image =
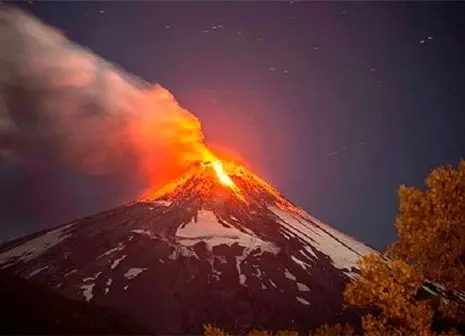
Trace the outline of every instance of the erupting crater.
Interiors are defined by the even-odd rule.
[[[220,200],[231,202],[241,202],[236,206],[252,208],[261,204],[273,205],[288,210],[299,210],[287,200],[273,187],[250,170],[241,165],[231,161],[223,161],[216,159],[205,161],[196,161],[189,166],[181,177],[167,184],[160,188],[148,190],[140,199],[142,201],[154,201],[158,200],[171,201],[181,198],[186,199],[186,195],[191,195],[187,198],[199,198],[205,202],[209,203],[216,202]]]

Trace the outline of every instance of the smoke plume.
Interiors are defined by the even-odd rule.
[[[114,65],[98,57],[90,51],[71,42],[59,31],[16,9],[0,5],[0,119],[0,218],[2,222],[0,237],[19,234],[87,214],[135,197],[145,187],[158,185],[175,176],[189,160],[196,159],[205,151],[200,123],[197,118],[179,105],[168,91],[158,85],[152,85],[126,73]]]

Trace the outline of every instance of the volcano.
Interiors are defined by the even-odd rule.
[[[359,311],[342,308],[342,292],[347,281],[357,273],[356,263],[359,258],[375,250],[317,220],[282,196],[276,189],[245,167],[231,162],[203,161],[192,164],[181,177],[159,189],[149,191],[135,202],[7,243],[0,247],[0,267],[58,290],[65,296],[116,309],[128,315],[157,334],[200,334],[204,323],[213,323],[233,333],[242,333],[251,328],[290,329],[305,332],[323,323],[359,321]]]

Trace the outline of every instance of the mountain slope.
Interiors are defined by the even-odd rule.
[[[107,308],[94,306],[85,302],[67,299],[47,287],[36,284],[4,271],[0,271],[0,315],[2,319],[1,334],[149,334],[148,330],[139,325],[126,316],[111,309]]]
[[[347,280],[356,273],[355,264],[359,257],[370,253],[372,249],[318,221],[288,201],[271,186],[244,167],[229,163],[218,166],[210,162],[200,162],[191,166],[182,177],[163,188],[149,193],[136,202],[67,224],[51,230],[13,242],[0,247],[0,267],[11,270],[21,276],[50,284],[67,296],[116,308],[132,316],[156,333],[171,334],[200,333],[202,323],[213,322],[231,331],[240,332],[253,327],[264,327],[270,329],[284,328],[304,331],[326,322],[358,321],[356,311],[341,311],[342,291]]]

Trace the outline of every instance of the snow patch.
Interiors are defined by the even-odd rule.
[[[219,281],[220,280],[220,276],[222,273],[214,268],[212,268],[212,277],[213,277],[217,280]]]
[[[41,255],[50,249],[56,246],[73,235],[67,232],[76,224],[72,223],[47,232],[39,236],[29,240],[19,245],[6,250],[0,254],[0,263],[2,269],[19,262],[27,262]]]
[[[29,278],[36,275],[44,270],[48,269],[49,267],[49,265],[46,265],[46,266],[39,268],[31,272],[27,277],[28,278]]]
[[[288,240],[291,239],[291,236],[286,233],[287,232],[283,230],[282,232],[281,230],[281,234]]]
[[[306,292],[310,291],[310,288],[306,285],[302,283],[298,282],[297,285],[298,290],[302,292]]]
[[[285,277],[288,279],[295,281],[297,279],[286,267],[285,272]]]
[[[287,230],[284,228],[280,230],[280,233],[287,239],[296,238],[296,234],[295,236],[291,231]]]
[[[266,286],[262,281],[261,285],[261,289],[265,289],[264,290],[268,288]]]
[[[93,289],[95,285],[95,283],[91,283],[93,284],[87,284],[83,285],[80,287],[83,291],[82,293],[86,301],[89,302],[93,297]]]
[[[304,255],[305,255],[310,259],[318,258],[317,257],[315,253],[312,249],[312,248],[308,246],[304,246],[304,251],[300,250],[300,252]],[[307,254],[308,252],[308,256]]]
[[[280,220],[280,224],[306,242],[326,255],[330,257],[334,266],[350,276],[353,276],[349,270],[353,267],[357,267],[357,261],[363,256],[376,251],[346,235],[339,232],[313,218],[301,210],[301,216],[291,214],[274,207],[268,207]],[[315,255],[309,246],[304,246],[305,250],[311,254]]]
[[[239,281],[241,285],[246,286],[246,277],[245,275],[241,273],[241,264],[247,257],[250,252],[250,250],[246,249],[244,249],[242,255],[236,257],[236,268],[238,273]]]
[[[310,302],[301,297],[296,297],[297,301],[304,305],[310,305]]]
[[[128,285],[126,285],[126,287],[125,285],[123,289],[126,291],[128,289]]]
[[[124,275],[126,279],[130,280],[133,279],[143,272],[147,270],[147,268],[130,268]]]
[[[277,288],[277,286],[270,278],[269,280],[270,284],[275,288]]]
[[[338,239],[344,244],[349,247],[361,256],[367,255],[371,253],[377,253],[379,252],[362,243],[356,240],[348,235],[336,230],[330,226],[313,217],[306,213],[302,217],[319,227],[321,229],[334,236]]]
[[[125,247],[126,246],[122,243],[119,243],[117,247],[110,249],[103,253],[99,256],[98,256],[96,260],[98,260],[113,253],[118,251],[122,251]]]
[[[447,297],[447,288],[443,285],[439,283],[431,281],[427,281],[427,283],[432,287],[428,288],[425,288],[428,286],[424,285],[423,288],[429,292],[434,291],[436,295],[440,294],[444,297]],[[460,301],[465,302],[465,292],[461,291],[451,290],[450,292],[457,297]]]
[[[65,274],[64,277],[67,277],[72,274],[77,272],[77,269],[74,269],[70,271]]]
[[[119,264],[119,263],[127,257],[127,255],[123,255],[123,256],[113,261],[112,266],[111,264],[111,269],[115,269]]]
[[[94,281],[98,279],[98,278],[102,273],[103,272],[99,272],[95,274],[93,274],[95,275],[91,277],[87,277],[81,280],[84,282]]]
[[[435,296],[439,295],[438,294],[438,293],[431,289],[427,286],[422,286],[423,289],[429,293]]]
[[[249,230],[251,233],[245,233],[237,229],[231,227],[227,228],[220,224],[213,211],[201,210],[197,214],[197,221],[194,219],[186,225],[177,229],[176,236],[179,240],[180,244],[188,247],[193,246],[201,241],[205,242],[210,250],[215,246],[224,244],[230,246],[234,244],[247,248],[253,247],[274,253],[280,249],[271,242],[266,242],[257,237]]]
[[[171,205],[173,203],[170,201],[163,200],[160,200],[152,202],[154,204],[167,207]]]
[[[137,229],[130,231],[138,234],[147,236],[152,239],[157,239],[157,236],[152,232],[148,230]]]
[[[291,259],[296,263],[300,265],[303,269],[307,269],[311,268],[311,265],[307,263],[306,263],[292,255],[291,254]]]
[[[111,284],[112,286],[112,280],[110,277],[106,282],[107,287],[104,289],[104,293],[105,295],[109,293],[108,292],[110,291]]]
[[[183,246],[175,246],[174,250],[172,252],[168,257],[170,260],[178,260],[180,256],[189,257],[193,257],[197,259],[199,259],[198,255],[193,251]]]
[[[242,225],[241,230],[245,231],[245,233],[251,236],[254,236],[255,238],[255,233],[251,230],[243,226]]]
[[[227,264],[227,258],[224,256],[215,256],[215,259],[219,261],[220,264]]]
[[[253,266],[253,267],[256,272],[256,276],[260,279],[262,278],[262,272],[258,266],[256,265]]]

